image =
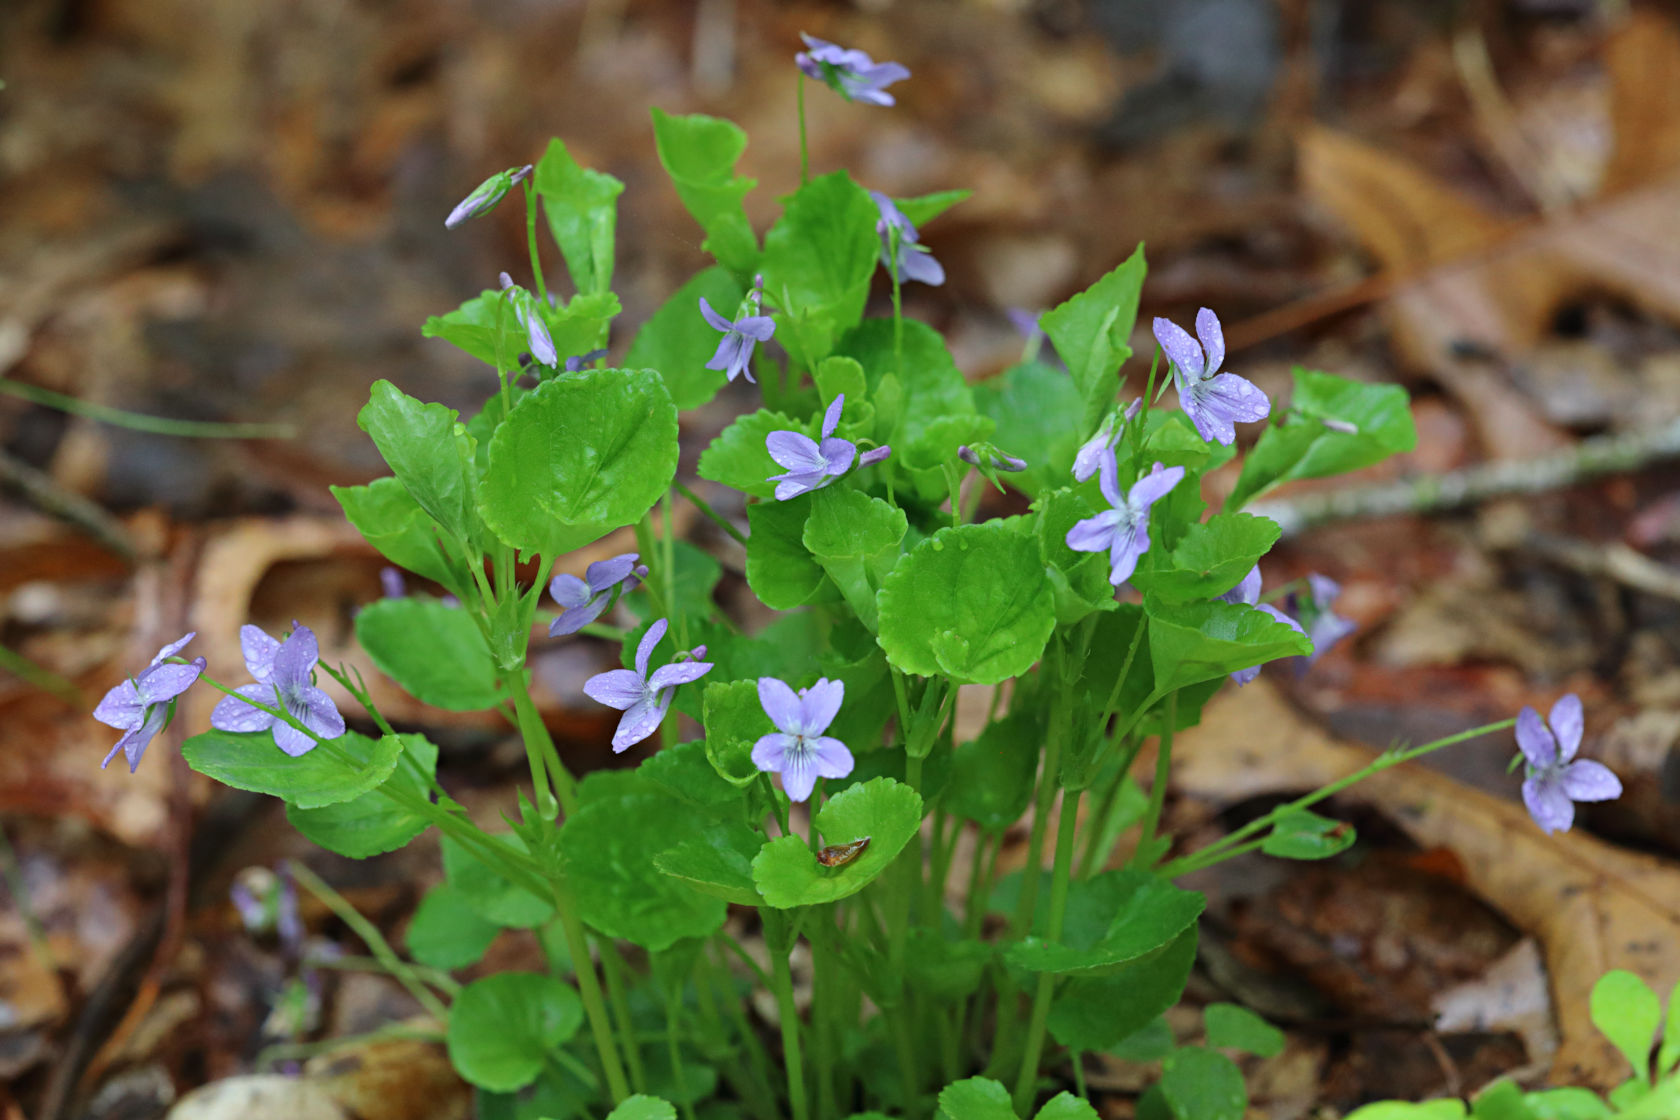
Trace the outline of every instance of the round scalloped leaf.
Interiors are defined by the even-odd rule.
[[[946,1120],[1016,1120],[1009,1092],[1000,1082],[984,1077],[973,1077],[948,1084],[938,1095],[939,1114]]]
[[[549,975],[523,972],[504,972],[475,981],[460,992],[451,1006],[446,1039],[450,1062],[466,1081],[490,1091],[513,1092],[535,1081],[551,1052],[569,1039],[581,1025],[584,1017],[581,999],[569,985]]]
[[[1201,893],[1185,891],[1151,874],[1130,869],[1105,873],[1074,885],[1069,895],[1061,940],[1053,942],[1037,936],[1028,936],[1007,951],[1008,962],[1029,971],[1055,973],[1074,972],[1122,964],[1158,950],[1195,923],[1206,903]]]
[[[673,1105],[661,1098],[638,1094],[625,1099],[608,1116],[607,1120],[676,1120],[676,1111]]]
[[[677,465],[677,412],[662,378],[656,371],[607,369],[561,374],[529,393],[496,428],[479,494],[483,519],[504,542],[526,552],[556,557],[637,520],[668,490]]]
[[[922,819],[922,799],[912,787],[884,777],[852,786],[827,801],[816,815],[816,825],[826,845],[842,845],[867,837],[870,843],[854,861],[835,867],[823,867],[804,840],[796,836],[785,836],[764,845],[752,863],[753,878],[766,904],[779,908],[824,904],[854,894],[883,872],[917,833]]]
[[[271,795],[305,810],[352,800],[380,786],[393,771],[403,748],[399,737],[387,736],[374,740],[349,730],[325,747],[319,744],[301,756],[291,757],[278,748],[270,731],[235,733],[212,730],[188,738],[182,745],[182,754],[193,769],[235,788]]]
[[[432,598],[407,597],[383,599],[363,606],[354,620],[357,639],[378,668],[421,702],[450,711],[478,711],[494,707],[501,699],[495,665],[481,631],[466,610]]]
[[[923,676],[946,675],[961,683],[995,684],[1026,672],[1039,659],[1056,622],[1052,593],[1036,543],[1017,518],[943,529],[922,542],[892,568],[879,594],[881,644],[891,662],[901,670]]]
[[[360,859],[397,850],[422,833],[430,825],[430,818],[402,806],[381,791],[388,788],[406,791],[413,800],[429,800],[430,792],[426,777],[435,773],[438,748],[418,732],[399,736],[406,754],[380,787],[349,800],[308,810],[288,803],[286,813],[288,821],[310,841],[344,856]]]

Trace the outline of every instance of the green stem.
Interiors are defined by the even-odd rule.
[[[1074,847],[1079,790],[1064,791],[1060,816],[1046,931],[1046,939],[1053,943],[1060,939],[1065,916]],[[1023,1053],[1014,1094],[1014,1103],[1017,1113],[1026,1113],[1035,1096],[1038,1066],[1042,1051],[1055,978],[1053,973],[1040,973],[1028,1029],[1027,1044]]]
[[[596,941],[607,986],[607,995],[620,1038],[625,1043],[624,1052],[631,1084],[637,1093],[644,1092],[647,1084],[639,1046],[634,1042],[636,1032],[627,997],[626,966],[616,947],[608,937],[598,936]]]
[[[0,670],[8,672],[32,686],[56,697],[77,710],[85,709],[85,701],[80,689],[70,680],[41,666],[6,646],[0,645]]]
[[[541,767],[546,765],[549,779],[553,785],[553,794],[549,793],[549,782],[539,782],[538,795],[558,796],[559,805],[569,817],[577,810],[577,783],[560,758],[556,746],[531,698],[522,669],[503,673],[503,680],[514,702],[519,730],[532,764],[534,782],[541,778]],[[545,819],[553,819],[553,813],[545,813]],[[539,811],[544,808],[539,799]]]
[[[249,423],[193,421],[150,416],[91,402],[26,383],[0,377],[0,392],[75,415],[132,430],[185,438],[232,439],[294,439],[298,433],[295,425],[283,423]]]
[[[389,974],[401,984],[440,1025],[448,1022],[448,1009],[406,962],[402,961],[371,922],[362,915],[331,887],[300,862],[292,861],[288,867],[296,882],[325,905],[359,937],[366,943],[373,955]]]
[[[615,1105],[631,1095],[612,1030],[599,981],[589,955],[585,932],[569,901],[562,897],[558,899],[561,926],[574,967],[580,993],[599,1057],[607,1079],[609,1092]]]
[[[679,1043],[679,1022],[681,1010],[681,988],[673,983],[666,994],[666,1038],[668,1055],[677,1089],[684,1120],[695,1120],[691,1094],[688,1089],[686,1076]]]
[[[703,515],[716,524],[726,533],[739,543],[745,546],[748,538],[739,529],[720,514],[708,503],[690,488],[681,482],[673,480],[673,485],[677,492],[685,498]]]
[[[533,185],[533,178],[527,178],[524,183],[527,211],[526,222],[528,249],[538,298],[544,308],[548,306],[548,295],[541,264],[536,231],[537,207],[538,197]],[[568,355],[559,355],[563,359]]]
[[[1130,862],[1131,866],[1145,870],[1156,862],[1155,845],[1157,832],[1169,781],[1171,757],[1176,716],[1178,694],[1175,690],[1167,698],[1166,720],[1159,737],[1154,778],[1140,828],[1138,845]]]
[[[778,913],[761,909],[761,916],[766,919],[765,930],[771,957],[771,986],[777,1005],[789,1102],[792,1120],[809,1120],[797,1011],[794,1001],[790,965],[791,938],[787,925],[789,918]]]
[[[805,80],[802,74],[797,80],[797,110],[800,146],[800,180],[803,187],[809,180],[809,155],[804,91]]]

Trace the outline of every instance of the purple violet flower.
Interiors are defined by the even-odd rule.
[[[858,467],[869,466],[887,459],[891,454],[891,445],[881,445],[861,453],[858,459]]]
[[[767,450],[776,463],[786,469],[784,474],[770,476],[767,480],[776,482],[775,499],[784,501],[821,488],[850,469],[856,456],[856,446],[850,441],[833,436],[843,411],[844,394],[837,394],[825,412],[820,443],[799,432],[779,429],[766,437]]]
[[[530,293],[521,287],[514,285],[509,275],[504,271],[499,278],[504,294],[514,309],[518,322],[527,334],[528,347],[533,358],[543,365],[551,367],[558,365],[558,355],[547,326],[538,309],[536,300]]]
[[[1342,589],[1335,580],[1317,573],[1310,573],[1307,578],[1310,590],[1310,602],[1302,606],[1301,611],[1307,622],[1307,633],[1313,645],[1313,651],[1306,661],[1309,665],[1343,638],[1357,630],[1357,623],[1336,614],[1331,609]]]
[[[605,357],[608,352],[604,347],[584,354],[566,358],[564,364],[565,372],[578,372],[599,359]]]
[[[1521,789],[1524,801],[1535,823],[1546,833],[1569,830],[1573,822],[1575,802],[1603,801],[1618,798],[1623,790],[1619,779],[1600,762],[1575,759],[1583,734],[1583,711],[1578,695],[1570,693],[1555,702],[1547,722],[1531,707],[1524,706],[1517,719],[1515,735],[1526,764],[1526,776]]]
[[[901,282],[916,281],[933,286],[943,285],[945,278],[944,269],[925,247],[920,246],[918,230],[897,207],[891,198],[880,192],[870,191],[869,195],[875,203],[880,214],[876,227],[882,245],[881,262],[893,277]],[[893,258],[893,232],[896,228],[897,234],[896,265]]]
[[[842,741],[823,734],[835,718],[843,700],[844,682],[824,678],[797,693],[782,680],[762,676],[757,683],[761,704],[777,730],[758,739],[751,752],[752,762],[761,771],[781,774],[783,788],[792,802],[804,802],[811,796],[817,778],[844,778],[852,772],[854,757]]]
[[[1076,455],[1072,471],[1077,482],[1085,482],[1099,471],[1104,453],[1112,450],[1125,426],[1135,418],[1141,409],[1142,398],[1132,400],[1122,413],[1112,410],[1105,417],[1097,432],[1081,446]]]
[[[1298,632],[1307,633],[1300,623],[1277,607],[1259,601],[1262,588],[1260,569],[1257,564],[1235,588],[1218,597],[1220,601],[1253,607],[1268,614],[1278,621],[1287,624]],[[1260,666],[1253,666],[1232,672],[1229,678],[1240,687],[1254,680],[1260,672]]]
[[[1110,448],[1103,454],[1100,465],[1100,489],[1112,508],[1075,524],[1065,536],[1068,547],[1079,552],[1110,552],[1110,582],[1117,588],[1126,583],[1134,572],[1139,559],[1150,547],[1148,532],[1150,510],[1153,504],[1169,493],[1184,476],[1185,470],[1182,466],[1165,467],[1157,461],[1151,472],[1136,481],[1129,492],[1123,492],[1118,486],[1118,466],[1114,451]]]
[[[257,683],[241,686],[217,704],[211,715],[212,728],[241,734],[272,729],[274,743],[286,754],[296,758],[312,750],[320,739],[334,739],[345,733],[345,723],[331,698],[313,683],[313,670],[319,659],[317,638],[309,628],[294,621],[294,631],[281,643],[254,626],[241,627],[241,642],[248,668]],[[247,701],[253,701],[283,710],[309,730],[300,729]]]
[[[725,371],[727,380],[733,381],[738,374],[744,374],[749,382],[757,383],[749,368],[755,345],[760,342],[766,342],[774,335],[775,323],[771,317],[757,314],[758,294],[755,288],[742,311],[747,312],[732,322],[712,308],[704,296],[699,298],[700,311],[710,326],[724,335],[706,369]]]
[[[447,229],[453,229],[470,219],[492,211],[510,189],[531,173],[532,165],[526,165],[519,168],[511,168],[498,173],[485,180],[454,207],[444,223]]]
[[[393,566],[386,566],[381,569],[379,574],[383,598],[404,598],[407,594],[405,578],[401,570]]]
[[[677,686],[697,680],[713,667],[712,663],[696,660],[704,654],[704,646],[678,658],[690,659],[673,661],[648,674],[651,653],[667,632],[668,620],[661,618],[651,625],[638,645],[634,669],[616,669],[597,674],[585,683],[584,690],[592,699],[624,713],[612,739],[613,751],[621,752],[653,734],[664,718]]]
[[[884,90],[886,86],[910,77],[910,70],[896,62],[877,63],[866,53],[860,50],[843,48],[835,44],[802,33],[801,37],[808,49],[796,55],[796,64],[807,77],[823,83],[847,100],[883,106],[895,105],[895,98]]]
[[[174,700],[195,682],[206,666],[203,656],[183,665],[167,661],[195,637],[197,632],[191,632],[180,639],[161,648],[144,670],[110,689],[92,712],[94,718],[107,725],[125,732],[101,763],[102,770],[121,752],[126,756],[131,772],[135,771],[151,740],[169,724],[174,708]]]
[[[639,554],[632,552],[592,563],[587,567],[585,579],[566,573],[554,576],[549,586],[550,594],[563,609],[561,615],[550,624],[549,633],[551,637],[575,633],[598,618],[610,605],[615,588],[621,588],[619,595],[633,590],[647,574],[649,568],[637,564]]]
[[[1231,373],[1218,373],[1226,352],[1219,318],[1207,307],[1198,312],[1196,324],[1201,346],[1173,322],[1158,316],[1154,321],[1154,336],[1170,359],[1181,406],[1204,440],[1230,446],[1235,440],[1234,423],[1264,420],[1270,413],[1270,402],[1263,392],[1246,379]]]

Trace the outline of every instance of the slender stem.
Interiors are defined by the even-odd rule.
[[[612,1030],[599,981],[589,955],[586,936],[581,922],[567,899],[559,898],[559,914],[561,926],[574,967],[580,993],[613,1101],[616,1105],[631,1095]]]
[[[294,879],[328,908],[366,943],[373,955],[390,975],[399,982],[439,1024],[448,1022],[448,1009],[406,962],[402,961],[374,925],[345,900],[341,895],[300,862],[292,861],[289,866]]]
[[[805,103],[805,79],[801,75],[797,80],[797,110],[800,146],[800,180],[802,186],[809,181],[809,155]]]
[[[505,672],[502,678],[514,702],[520,734],[532,759],[534,782],[541,778],[539,767],[546,764],[549,780],[553,785],[553,793],[549,794],[549,782],[541,782],[537,787],[539,798],[546,794],[558,797],[559,805],[569,817],[577,810],[577,783],[560,758],[555,744],[530,695],[523,670]],[[553,819],[553,814],[545,814],[546,819]]]
[[[596,941],[607,986],[608,999],[620,1038],[625,1043],[624,1053],[632,1087],[638,1092],[645,1092],[647,1083],[639,1047],[634,1040],[636,1032],[627,997],[626,966],[616,947],[608,937],[598,936]]]
[[[778,913],[765,928],[771,957],[771,987],[777,1003],[784,1063],[792,1120],[809,1120],[797,1011],[794,1001],[790,965],[791,938],[786,927],[788,919]],[[760,911],[768,918],[771,913]]]
[[[900,379],[904,379],[903,344],[902,284],[898,259],[901,235],[898,225],[889,225],[889,258],[892,263],[889,272],[892,290],[895,368]]]
[[[0,392],[75,415],[132,430],[184,438],[229,439],[294,439],[297,435],[296,426],[288,423],[249,423],[193,421],[152,416],[86,401],[34,385],[6,378],[0,378]]]
[[[299,1043],[281,1043],[266,1047],[257,1053],[252,1066],[259,1072],[279,1062],[307,1060],[321,1054],[383,1040],[397,1039],[441,1043],[445,1041],[445,1036],[441,1031],[425,1030],[393,1022],[372,1031],[359,1034],[338,1036],[313,1042]]]
[[[1076,1051],[1071,1054],[1071,1064],[1077,1095],[1082,1099],[1088,1099],[1089,1097],[1082,1057],[1082,1052]]]
[[[837,1115],[834,1081],[834,1056],[838,1048],[834,1033],[834,1007],[838,976],[837,959],[826,936],[810,938],[813,972],[811,1021],[813,1033],[814,1063],[818,1115],[825,1118]],[[816,917],[817,923],[832,924],[833,915],[819,913]]]
[[[726,533],[739,543],[745,546],[748,538],[733,524],[721,515],[708,503],[684,483],[674,480],[673,485],[677,492],[689,501],[698,511],[716,524]]]
[[[677,1089],[684,1120],[695,1120],[692,1096],[688,1089],[686,1074],[679,1044],[679,1023],[681,1008],[681,989],[679,985],[672,984],[666,994],[666,1037],[668,1057]]]
[[[1130,862],[1135,868],[1146,869],[1156,862],[1157,857],[1154,851],[1156,835],[1168,785],[1177,707],[1177,692],[1173,691],[1167,698],[1166,720],[1158,740],[1155,773],[1140,829],[1138,845]]]
[[[306,967],[331,971],[338,971],[389,974],[389,970],[385,962],[374,956],[336,956],[332,957],[310,957],[305,962]],[[411,964],[407,966],[414,977],[452,998],[460,993],[462,985],[442,970]]]
[[[527,178],[524,183],[527,211],[526,222],[528,249],[538,298],[545,309],[548,304],[548,295],[541,264],[536,233],[536,225],[538,196],[534,188],[532,178]]]
[[[680,648],[687,649],[690,645],[686,612],[680,610],[676,597],[675,542],[670,491],[666,490],[660,501],[662,524],[661,542],[663,558],[665,597],[668,607],[676,614],[675,627]]]
[[[1066,910],[1080,790],[1064,791],[1060,816],[1045,938],[1054,943],[1060,939]],[[1054,973],[1040,973],[1028,1029],[1027,1044],[1022,1056],[1014,1094],[1014,1103],[1017,1113],[1027,1112],[1035,1094],[1038,1066],[1042,1051],[1055,979]]]

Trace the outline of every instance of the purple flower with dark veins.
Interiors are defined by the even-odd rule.
[[[313,683],[313,670],[319,659],[317,638],[309,628],[294,621],[294,631],[281,643],[254,626],[241,627],[241,642],[248,669],[258,683],[241,686],[218,703],[210,716],[213,728],[238,734],[272,729],[274,743],[286,754],[295,758],[312,750],[319,740],[334,739],[345,733],[345,723],[331,698]],[[248,701],[281,709],[303,726],[303,730]]]
[[[876,227],[882,245],[881,262],[895,279],[901,282],[916,281],[933,286],[943,285],[945,278],[944,270],[927,249],[919,244],[919,232],[888,195],[870,190],[870,196],[877,206],[879,216]],[[896,264],[893,257],[894,230],[897,234]]]
[[[504,272],[499,275],[502,290],[514,309],[518,321],[527,334],[528,347],[533,358],[543,365],[552,367],[557,365],[559,358],[551,336],[538,308],[536,299],[526,290],[513,284],[510,276]]]
[[[667,632],[669,622],[662,618],[651,625],[638,645],[634,670],[616,669],[597,674],[585,683],[584,690],[592,699],[624,713],[612,739],[613,751],[621,752],[653,734],[664,718],[677,686],[697,680],[714,666],[696,659],[704,654],[704,646],[648,674],[651,653]]]
[[[786,469],[783,474],[771,476],[766,480],[776,482],[775,499],[784,501],[822,487],[850,469],[856,456],[856,446],[850,441],[833,436],[843,411],[844,394],[837,395],[824,414],[820,443],[799,432],[779,429],[766,437],[767,450],[776,463]]]
[[[1087,552],[1110,552],[1110,583],[1118,588],[1131,578],[1140,557],[1149,550],[1148,526],[1151,506],[1170,492],[1183,477],[1186,470],[1181,466],[1166,468],[1157,461],[1151,472],[1136,481],[1128,493],[1118,486],[1118,467],[1113,448],[1104,451],[1100,464],[1100,489],[1112,508],[1075,524],[1066,534],[1066,544],[1073,550]]]
[[[470,219],[492,211],[510,189],[531,173],[532,165],[526,165],[519,168],[511,168],[495,174],[480,184],[454,208],[445,220],[446,229],[453,229]]]
[[[1522,789],[1523,800],[1536,824],[1546,833],[1569,830],[1574,820],[1574,803],[1613,800],[1622,794],[1621,782],[1606,766],[1594,761],[1575,759],[1583,734],[1583,711],[1578,695],[1570,693],[1555,702],[1547,722],[1531,707],[1524,707],[1517,718],[1515,735],[1527,767]]]
[[[1230,446],[1235,440],[1234,422],[1257,422],[1269,416],[1270,402],[1263,392],[1247,380],[1235,374],[1218,372],[1226,354],[1222,329],[1216,314],[1204,307],[1198,312],[1196,324],[1201,346],[1173,322],[1158,316],[1154,321],[1154,335],[1171,362],[1182,408],[1204,440]]]
[[[1259,601],[1262,588],[1260,569],[1257,564],[1234,589],[1218,597],[1221,601],[1253,607],[1268,614],[1278,621],[1286,624],[1300,633],[1306,633],[1301,624],[1277,607]],[[1254,679],[1260,671],[1260,666],[1253,666],[1232,672],[1229,678],[1239,686],[1245,685]]]
[[[895,98],[885,91],[885,87],[910,76],[910,71],[901,64],[894,62],[877,63],[866,53],[860,50],[843,48],[835,44],[802,33],[801,37],[808,49],[796,55],[796,64],[807,77],[823,83],[847,100],[883,106],[895,105]]]
[[[195,631],[160,649],[146,668],[135,676],[111,688],[91,713],[100,722],[125,732],[102,762],[102,770],[121,752],[126,756],[131,772],[135,771],[151,740],[168,725],[173,712],[174,700],[196,681],[206,666],[203,656],[183,665],[168,661],[196,636]]]
[[[706,369],[725,371],[727,380],[733,381],[738,374],[744,374],[749,382],[757,383],[749,368],[755,345],[760,342],[766,342],[774,335],[775,323],[771,317],[758,314],[756,288],[739,317],[732,321],[715,311],[703,295],[699,300],[700,309],[708,324],[724,335]]]
[[[824,734],[838,713],[844,694],[843,681],[823,679],[797,693],[782,680],[762,676],[757,683],[761,704],[777,730],[758,739],[751,752],[752,763],[761,771],[781,774],[783,789],[793,803],[806,801],[813,792],[817,778],[844,778],[852,772],[854,757],[842,741]]]
[[[648,568],[637,564],[638,553],[628,553],[592,563],[587,567],[585,579],[566,573],[554,576],[549,586],[550,594],[564,610],[551,624],[548,632],[551,637],[575,633],[598,618],[609,607],[615,589],[621,588],[619,595],[632,590],[647,574]]]
[[[1309,664],[1326,652],[1336,643],[1357,629],[1357,623],[1337,614],[1331,609],[1342,589],[1335,580],[1317,573],[1310,573],[1307,578],[1310,590],[1310,601],[1302,606],[1301,611],[1307,623],[1307,633],[1313,645],[1313,652],[1308,658]]]

